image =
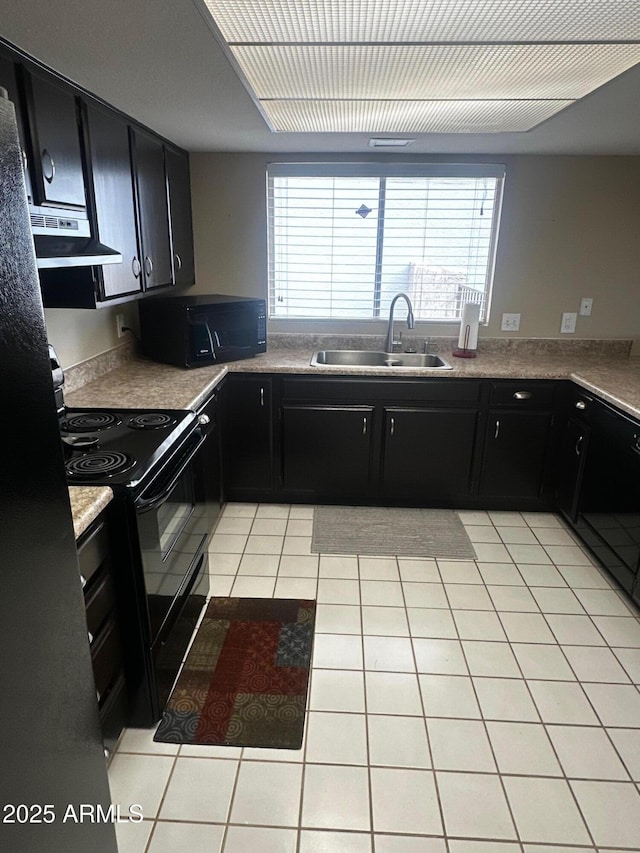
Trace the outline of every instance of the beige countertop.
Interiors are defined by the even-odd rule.
[[[75,536],[77,540],[81,535],[107,506],[113,497],[112,489],[105,487],[69,486],[69,492]]]
[[[535,355],[516,353],[480,353],[476,359],[458,359],[445,351],[441,354],[450,362],[453,370],[393,368],[310,367],[311,349],[271,348],[268,352],[252,358],[223,365],[186,369],[160,364],[139,358],[109,372],[65,396],[66,404],[73,407],[164,408],[198,408],[228,372],[261,373],[288,373],[321,376],[328,375],[414,377],[451,379],[460,378],[569,379],[634,416],[640,417],[640,358],[604,357],[597,355],[568,356],[542,352]]]
[[[586,352],[579,356],[546,352],[543,347],[534,355],[515,351],[479,353],[477,359],[459,359],[442,349],[441,354],[452,366],[452,370],[392,368],[311,367],[310,362],[314,347],[271,347],[267,353],[252,358],[223,365],[202,367],[189,370],[135,358],[65,395],[65,403],[70,407],[155,408],[198,409],[228,372],[280,374],[425,378],[569,379],[633,416],[640,418],[640,359],[621,355],[604,357],[596,353]],[[69,488],[76,537],[80,536],[113,498],[110,488],[74,487]]]

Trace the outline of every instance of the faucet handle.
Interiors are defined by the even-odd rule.
[[[424,354],[427,354],[429,350],[430,341],[428,339],[424,339],[423,342],[423,350]]]
[[[392,346],[393,348],[398,347],[401,352],[402,344],[402,333],[401,330],[398,334],[398,338],[393,338],[392,342]]]

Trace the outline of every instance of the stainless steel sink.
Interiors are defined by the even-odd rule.
[[[310,364],[315,367],[330,366],[363,367],[425,368],[444,370],[452,369],[451,365],[443,358],[435,354],[401,353],[393,353],[370,351],[344,350],[319,350],[313,354]]]

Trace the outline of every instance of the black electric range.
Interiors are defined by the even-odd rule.
[[[156,474],[199,427],[196,413],[186,410],[166,410],[65,408],[61,412],[59,421],[64,451],[68,482],[73,485],[107,485],[117,491],[125,489],[133,499],[154,479]]]

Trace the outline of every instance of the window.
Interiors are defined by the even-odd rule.
[[[368,319],[386,318],[392,298],[401,291],[410,295],[417,321],[459,321],[465,302],[480,303],[481,322],[487,319],[491,287],[504,171],[503,165],[450,165],[381,167],[377,165],[343,164],[276,164],[268,168],[269,276],[269,316],[273,319]]]

